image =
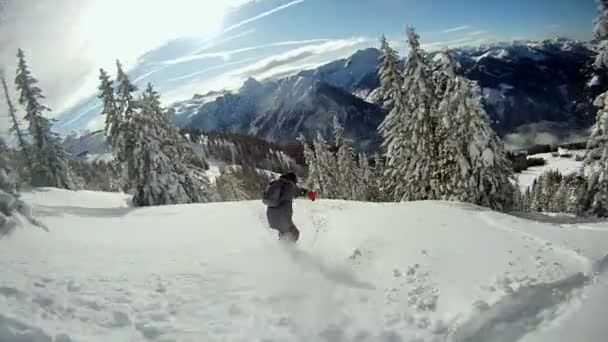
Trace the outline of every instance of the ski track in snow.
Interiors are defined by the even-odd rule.
[[[584,287],[592,283],[598,277],[605,275],[608,270],[608,255],[596,264],[568,247],[553,245],[556,251],[577,260],[588,274],[581,272],[554,282],[537,284],[520,288],[515,292],[504,297],[492,306],[482,307],[463,324],[459,326],[453,335],[450,341],[459,342],[483,342],[488,341],[503,342],[518,341],[529,333],[536,330],[554,320],[559,319],[559,315],[574,314],[584,299]],[[525,236],[540,245],[546,245],[548,241],[527,233],[508,227],[493,219],[486,213],[479,214],[489,225],[499,229],[506,230]]]
[[[511,228],[493,219],[486,213],[480,213],[480,217],[489,225],[497,229],[498,229],[520,235],[535,243],[540,246],[551,246],[552,250],[562,254],[579,262],[583,268],[584,272],[588,273],[592,271],[593,267],[593,262],[574,250],[547,240],[541,238],[533,234],[527,233],[521,230]]]
[[[304,234],[297,246],[287,246],[276,242],[276,232],[265,229],[262,205],[234,203],[132,210],[125,207],[124,198],[114,194],[81,193],[64,200],[65,193],[52,191],[33,196],[41,219],[50,222],[50,234],[29,227],[17,230],[13,236],[0,242],[0,342],[153,341],[196,341],[447,342],[515,342],[577,312],[585,299],[585,290],[608,273],[608,256],[597,262],[564,244],[521,229],[524,220],[483,210],[463,210],[459,204],[415,204],[411,207],[339,202],[296,203],[296,222]],[[511,260],[506,268],[496,269],[497,274],[470,273],[476,269],[484,269],[483,263],[474,265],[458,264],[459,272],[450,262],[470,260],[467,254],[491,251],[500,262]],[[466,247],[467,236],[451,245],[443,243],[472,232],[480,235],[478,241]],[[532,265],[521,256],[509,254],[501,248],[528,250]],[[399,225],[387,236],[377,233],[390,221]],[[338,229],[337,223],[357,214],[350,227]],[[200,216],[211,222],[223,222],[224,226],[200,226]],[[375,227],[369,227],[375,218],[389,215]],[[493,290],[473,290],[474,285]],[[197,222],[188,229],[188,219]],[[597,234],[608,231],[597,227]],[[488,255],[474,254],[478,259]]]

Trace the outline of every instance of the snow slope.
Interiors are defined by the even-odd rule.
[[[605,320],[607,311],[608,223],[572,225],[534,222],[456,203],[424,202],[401,204],[379,204],[321,200],[316,202],[302,200],[295,203],[295,221],[303,233],[297,247],[291,250],[276,241],[276,233],[266,228],[263,205],[259,201],[129,209],[126,195],[44,189],[24,195],[51,229],[49,233],[25,226],[0,244],[0,341],[385,341],[455,341],[459,342],[524,341],[571,341],[604,342],[608,332]]]
[[[576,161],[574,156],[584,154],[584,151],[572,151],[573,155],[571,158],[565,158],[555,157],[550,153],[545,153],[528,156],[531,158],[542,158],[546,161],[546,165],[536,167],[532,167],[519,173],[518,177],[520,188],[524,190],[531,186],[535,180],[544,173],[551,170],[556,170],[565,175],[582,172],[583,165],[583,161]]]

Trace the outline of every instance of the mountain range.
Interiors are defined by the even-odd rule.
[[[378,102],[379,77],[377,73],[380,51],[374,48],[358,51],[349,58],[335,61],[313,70],[306,70],[285,78],[260,82],[249,78],[238,91],[194,96],[193,99],[176,103],[167,110],[169,114],[179,126],[202,130],[250,134],[277,142],[291,141],[300,134],[310,138],[318,131],[324,134],[330,133],[333,116],[337,115],[346,128],[347,135],[361,148],[365,150],[375,147],[378,140],[376,129],[386,113]],[[527,41],[493,44],[452,50],[462,65],[464,76],[478,83],[482,90],[484,104],[498,132],[503,136],[534,124],[541,124],[544,130],[560,127],[574,130],[587,128],[594,121],[596,110],[591,104],[592,95],[605,88],[603,82],[590,82],[594,47],[589,43],[560,39],[537,42]]]
[[[236,91],[219,91],[194,95],[191,99],[174,103],[167,108],[168,115],[179,127],[199,130],[203,132],[223,132],[253,135],[273,142],[284,143],[292,141],[301,134],[309,138],[319,132],[329,134],[333,117],[337,116],[345,127],[347,136],[362,150],[374,149],[379,141],[376,129],[386,114],[379,104],[379,78],[377,74],[380,50],[373,48],[358,51],[348,58],[340,59],[314,69],[301,71],[286,77],[261,81],[250,78]],[[541,41],[519,41],[453,49],[453,53],[463,67],[464,76],[477,82],[482,90],[484,104],[499,134],[503,136],[523,130],[529,131],[532,124],[549,131],[553,129],[584,130],[594,121],[596,110],[591,104],[593,95],[606,88],[606,82],[597,77],[593,78],[592,62],[596,47],[591,43],[559,38]],[[98,115],[93,101],[86,106],[87,114],[77,116],[81,126]],[[401,68],[406,63],[402,59]]]

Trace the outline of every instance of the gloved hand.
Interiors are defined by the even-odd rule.
[[[307,196],[311,201],[315,201],[317,196],[316,192],[314,191],[309,191],[307,195]]]

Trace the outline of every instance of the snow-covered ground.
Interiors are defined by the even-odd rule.
[[[536,167],[532,167],[518,174],[519,184],[522,190],[525,190],[533,184],[534,180],[544,173],[551,170],[556,170],[565,175],[580,172],[583,166],[583,161],[575,161],[575,155],[581,155],[585,153],[582,151],[572,151],[573,155],[571,158],[557,157],[553,156],[552,153],[545,153],[528,156],[531,158],[542,158],[546,160],[546,165]]]
[[[428,202],[397,204],[380,204],[334,201],[296,201],[295,220],[303,234],[295,250],[278,243],[275,233],[266,227],[263,205],[258,201],[129,209],[126,195],[45,189],[23,195],[50,228],[50,233],[29,226],[0,241],[0,341],[268,341],[358,341],[555,342],[566,341],[605,342],[608,335],[608,259],[608,223],[570,225],[530,221],[458,203]]]

